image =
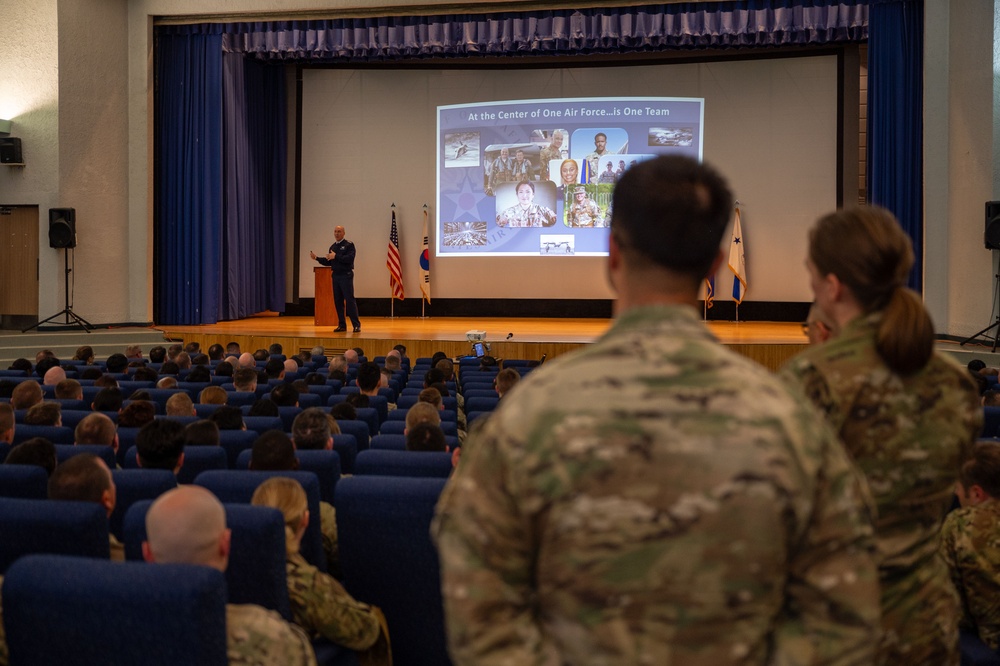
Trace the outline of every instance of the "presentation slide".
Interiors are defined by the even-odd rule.
[[[437,106],[437,133],[438,137],[436,255],[441,258],[456,256],[606,256],[615,182],[632,166],[657,155],[679,153],[701,160],[703,147],[704,100],[699,98],[628,97],[519,100]]]

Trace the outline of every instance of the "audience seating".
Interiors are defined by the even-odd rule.
[[[436,503],[445,483],[444,479],[362,476],[343,479],[337,486],[336,506],[340,547],[339,554],[346,588],[354,597],[379,606],[385,613],[390,631],[394,662],[400,664],[451,664],[446,649],[438,556],[430,535],[430,525]]]
[[[97,503],[52,500],[46,499],[21,499],[0,497],[0,534],[6,535],[0,541],[0,575],[4,574],[11,565],[21,556],[40,553],[74,555],[107,559],[110,557],[108,519],[105,509]],[[4,612],[6,616],[6,587],[4,587]],[[53,626],[47,622],[42,626]]]
[[[44,468],[36,465],[0,465],[0,497],[28,499],[47,499],[48,474]]]
[[[332,450],[296,450],[296,457],[299,462],[299,471],[305,471],[315,473],[319,482],[321,500],[333,504],[335,487],[341,476],[341,469],[340,458],[337,452]],[[248,450],[242,452],[238,459],[236,469],[243,470],[249,470],[252,452]]]
[[[110,531],[121,541],[123,537],[123,520],[128,509],[132,504],[142,500],[153,500],[163,493],[177,486],[177,479],[171,471],[154,469],[126,469],[124,470],[112,470],[112,475],[116,488],[116,505],[109,519]]]
[[[405,435],[401,434],[379,434],[371,439],[370,446],[370,450],[386,450],[405,451]]]
[[[378,450],[372,449],[359,453],[355,463],[355,476],[370,475],[391,476],[428,477],[448,478],[452,472],[451,454],[444,452],[405,451],[391,450]]]
[[[1000,407],[995,407],[983,406],[984,424],[981,436],[985,438],[992,438],[1000,435]]]
[[[491,411],[496,408],[499,403],[499,397],[495,394],[491,397],[466,397],[465,404],[465,409],[467,413],[471,411]]]
[[[202,445],[185,446],[184,453],[184,462],[177,474],[177,483],[184,484],[193,483],[197,475],[204,470],[229,469],[227,451],[220,446]],[[128,469],[135,469],[139,468],[136,456],[136,447],[132,446],[126,454],[123,468]]]
[[[366,450],[369,444],[371,433],[368,422],[359,420],[338,420],[337,424],[343,434],[349,434],[355,437],[358,451]]]
[[[60,464],[72,456],[87,453],[95,455],[103,459],[110,469],[115,469],[117,461],[114,449],[110,446],[98,445],[55,444],[57,463]]]
[[[358,446],[356,437],[352,434],[343,433],[333,435],[333,450],[340,456],[341,470],[342,474],[353,474],[354,464],[355,459],[358,452]]]
[[[229,469],[235,469],[237,464],[237,459],[240,453],[244,450],[252,448],[253,442],[257,439],[258,435],[255,431],[245,430],[222,430],[220,433],[220,444],[222,448],[226,450]]]
[[[229,602],[236,604],[252,603],[278,612],[290,622],[291,618],[285,563],[286,557],[284,519],[277,509],[239,504],[225,504],[227,526],[231,531],[231,546],[228,565],[225,573]],[[146,540],[145,516],[153,500],[145,500],[131,505],[124,519],[124,542],[126,559],[139,561],[143,559],[141,544]]]
[[[248,431],[253,431],[260,434],[273,429],[280,430],[284,430],[282,419],[280,417],[258,416],[244,416],[243,420]]]
[[[975,632],[965,629],[960,629],[960,639],[959,646],[960,648],[961,666],[1000,666],[1000,655],[989,648],[979,637]]]
[[[72,428],[57,426],[48,426],[24,425],[18,421],[15,430],[13,444],[16,445],[35,437],[43,437],[56,444],[73,444],[74,440],[74,431]]]
[[[471,428],[471,424],[477,419],[484,415],[488,415],[492,413],[492,409],[491,411],[467,411],[466,416],[467,426]]]
[[[119,563],[62,556],[43,555],[24,558],[11,567],[3,585],[3,611],[11,664],[94,664],[141,663],[147,666],[224,666],[228,664],[226,629],[226,584],[222,572],[208,567],[135,563]]]
[[[308,506],[311,516],[320,516],[319,504],[320,500],[319,482],[315,473],[302,471],[288,472],[276,472],[233,470],[212,470],[200,473],[194,483],[211,491],[224,503],[250,503],[254,491],[265,480],[274,476],[285,476],[299,481],[307,494]],[[322,571],[327,570],[321,539],[320,520],[310,520],[301,544],[301,552],[304,558]]]

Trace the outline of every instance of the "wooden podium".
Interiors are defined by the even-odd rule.
[[[314,325],[319,326],[334,326],[338,324],[334,303],[332,280],[332,267],[318,266],[314,268],[315,292],[315,302]]]

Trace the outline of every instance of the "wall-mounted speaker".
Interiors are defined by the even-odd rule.
[[[49,211],[49,228],[48,232],[49,240],[49,246],[52,248],[73,248],[77,245],[75,222],[75,208],[51,208]]]
[[[7,137],[5,138],[0,138],[0,163],[7,164],[19,164],[23,162],[22,156],[21,139],[14,137]]]

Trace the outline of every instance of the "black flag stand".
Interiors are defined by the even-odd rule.
[[[992,352],[996,352],[998,344],[998,338],[1000,338],[1000,310],[996,315],[993,323],[962,341],[959,345],[963,346],[979,337],[984,335],[988,331],[995,329],[993,336]],[[998,298],[1000,295],[1000,274],[995,274],[994,279],[994,288],[993,307],[997,307]]]

